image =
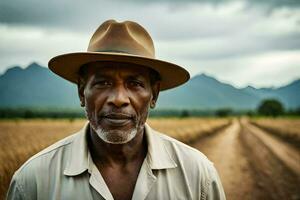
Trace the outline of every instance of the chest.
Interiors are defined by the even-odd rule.
[[[50,176],[48,181],[39,182],[37,189],[37,199],[43,200],[52,199],[80,199],[93,200],[97,199],[106,200],[130,199],[137,200],[170,199],[200,199],[202,192],[202,186],[201,181],[193,181],[193,177],[183,175],[182,173],[178,172],[178,168],[167,170],[155,170],[153,175],[150,168],[149,170],[145,164],[140,170],[139,174],[134,176],[130,173],[120,175],[119,173],[108,170],[107,173],[100,174],[98,170],[92,170],[91,175],[87,172],[77,176],[69,176],[62,175],[59,179],[59,183],[49,185],[50,182],[56,182],[52,179],[58,179],[55,175]],[[195,174],[194,178],[198,180],[197,176]],[[42,177],[42,173],[41,175],[38,177]],[[113,198],[110,197],[111,194]]]
[[[103,168],[100,171],[102,176],[109,190],[114,198],[114,200],[118,200],[120,199],[124,200],[128,199],[128,200],[132,199],[132,197],[136,183],[138,176],[139,172],[139,168],[133,167],[129,168],[121,169],[108,168]]]

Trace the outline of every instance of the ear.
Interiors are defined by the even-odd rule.
[[[154,108],[159,95],[160,87],[160,81],[156,81],[152,86],[152,98],[150,103],[150,107],[153,109]]]
[[[78,92],[78,94],[80,102],[81,107],[84,107],[85,105],[85,99],[84,95],[85,81],[84,82],[83,78],[80,78],[79,77],[77,86]]]

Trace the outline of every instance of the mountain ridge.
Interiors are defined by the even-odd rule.
[[[236,110],[245,110],[254,109],[258,106],[262,99],[269,98],[275,98],[281,101],[287,109],[292,109],[300,107],[300,84],[300,79],[292,81],[291,83],[277,88],[256,88],[252,86],[248,86],[240,89],[235,87],[228,83],[221,82],[215,78],[205,74],[198,74],[190,79],[187,83],[176,88],[161,92],[157,104],[157,108],[198,109],[209,109],[230,108]],[[38,107],[79,108],[79,103],[76,85],[64,80],[56,75],[46,68],[34,62],[24,69],[18,66],[14,66],[6,70],[0,77],[0,107]]]

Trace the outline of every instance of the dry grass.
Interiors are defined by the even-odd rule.
[[[0,199],[4,199],[5,194],[12,175],[16,169],[20,167],[27,159],[42,149],[48,146],[58,140],[80,129],[84,123],[84,120],[75,121],[71,122],[67,120],[43,120],[21,121],[0,121],[0,189]]]
[[[263,129],[284,139],[300,148],[300,119],[295,118],[260,118],[258,119],[252,119],[251,122],[256,125]]]
[[[157,130],[181,141],[187,143],[189,143],[200,137],[213,133],[219,129],[229,124],[229,119],[222,118],[218,119],[214,118],[187,118],[181,119],[175,118],[171,118],[169,119],[152,119],[148,121],[149,125]]]
[[[59,140],[81,129],[85,122],[85,120],[77,120],[73,121],[67,120],[29,120],[27,121],[19,120],[13,121],[0,121],[0,199],[3,199],[7,190],[8,185],[15,170],[19,168],[27,159],[42,149]],[[187,119],[151,119],[147,122],[154,128],[162,132],[167,133],[171,136],[185,142],[189,142],[199,137],[213,132],[229,123],[229,119],[212,119],[191,118]]]

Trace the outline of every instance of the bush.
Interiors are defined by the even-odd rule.
[[[187,110],[182,110],[181,114],[180,115],[181,118],[189,117],[190,115],[189,111]]]
[[[226,117],[232,114],[232,110],[229,108],[220,108],[222,109],[218,109],[215,114],[217,115],[215,116],[222,117]]]
[[[271,116],[275,117],[284,114],[284,108],[281,102],[275,99],[266,99],[262,101],[257,110],[259,114],[267,116]]]

